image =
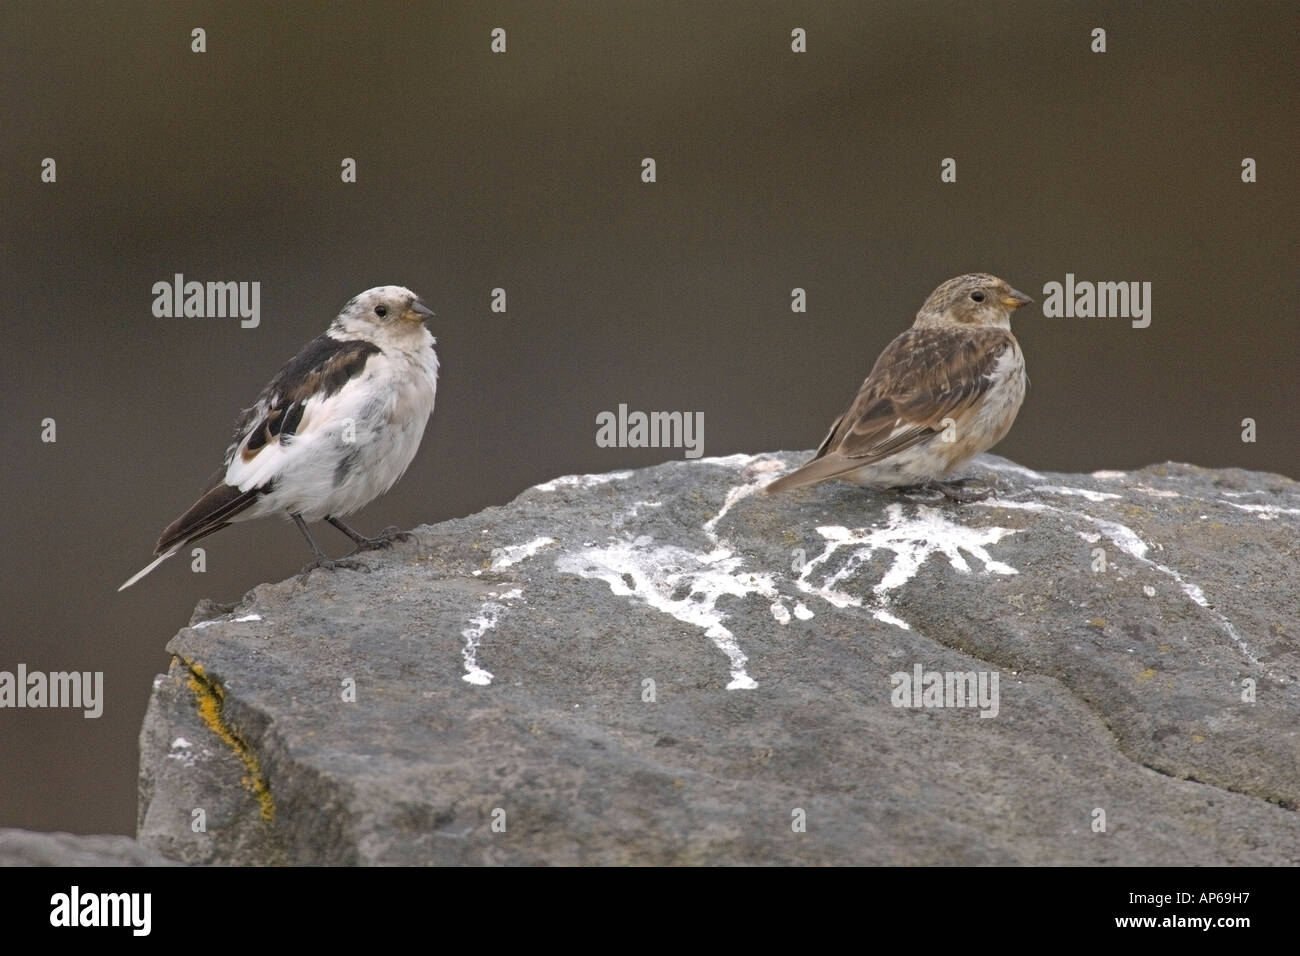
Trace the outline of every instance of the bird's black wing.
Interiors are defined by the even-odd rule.
[[[271,444],[285,441],[297,432],[309,401],[314,398],[326,398],[338,392],[351,380],[362,373],[370,357],[382,351],[376,344],[359,340],[342,340],[323,334],[310,342],[277,372],[255,403],[241,414],[225,458],[225,465],[215,473],[198,500],[162,533],[154,553],[161,554],[177,544],[197,539],[222,528],[233,518],[271,490],[271,482],[243,491],[225,481],[231,463],[238,454],[246,464]]]

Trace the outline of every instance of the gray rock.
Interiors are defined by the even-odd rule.
[[[155,866],[174,865],[171,861],[147,849],[130,837],[115,835],[77,835],[64,832],[40,832],[6,828],[0,830],[0,867],[46,866],[89,867]]]
[[[976,471],[999,482],[998,497],[965,507],[835,483],[773,497],[753,492],[806,455],[779,453],[666,464],[635,472],[559,479],[529,490],[507,506],[417,530],[419,540],[365,557],[370,572],[333,571],[256,587],[232,608],[203,607],[169,644],[174,666],[157,684],[142,735],[141,841],[169,857],[192,862],[330,864],[1294,864],[1300,862],[1300,649],[1296,636],[1300,484],[1280,476],[1168,464],[1130,473],[1036,474],[997,457],[982,458]],[[902,707],[894,685],[917,669],[997,678],[996,706]],[[193,829],[193,809],[205,809],[206,833]]]

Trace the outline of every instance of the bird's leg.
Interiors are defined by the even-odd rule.
[[[307,541],[313,552],[314,560],[304,567],[301,573],[305,575],[318,568],[329,570],[343,568],[368,571],[370,569],[364,565],[344,559],[332,559],[322,552],[310,534],[305,523],[300,514],[291,514],[292,519]]]
[[[332,516],[327,516],[325,520],[350,538],[356,546],[352,554],[370,550],[385,548],[397,541],[413,540],[414,536],[407,532],[403,532],[395,526],[390,526],[384,529],[374,538],[368,538],[360,534],[340,520]]]

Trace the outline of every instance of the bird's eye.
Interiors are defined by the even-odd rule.
[[[982,302],[985,300],[985,296],[983,292],[980,291],[976,291],[971,293],[970,297],[973,301],[978,302]]]
[[[376,315],[382,318],[386,316],[388,311],[386,306],[382,305],[378,305],[374,310]]]

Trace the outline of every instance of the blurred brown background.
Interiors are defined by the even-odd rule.
[[[437,410],[416,463],[396,489],[357,517],[361,529],[432,522],[482,509],[553,475],[646,465],[681,453],[596,448],[595,413],[616,408],[704,411],[707,455],[815,446],[885,345],[938,282],[963,271],[993,271],[1040,299],[1043,283],[1064,278],[1153,282],[1153,323],[1139,331],[1123,319],[1045,319],[1035,306],[1016,317],[1033,384],[1016,427],[997,451],[1040,470],[1126,469],[1169,459],[1297,474],[1297,8],[1294,3],[754,3],[644,2],[411,4],[23,3],[0,5],[0,283],[4,318],[0,668],[105,670],[106,713],[96,722],[69,711],[0,711],[0,827],[132,832],[135,812],[136,734],[165,643],[204,595],[231,601],[257,583],[294,574],[309,556],[295,529],[271,520],[232,528],[209,540],[206,575],[176,558],[126,594],[114,593],[219,462],[237,412],[352,294],[382,282],[412,286],[433,306],[443,372]],[[190,279],[262,282],[262,327],[244,331],[234,319],[154,319],[151,286],[179,271]],[[489,53],[489,30],[507,28],[508,53]],[[490,289],[507,288],[509,313],[489,312]],[[957,158],[958,183],[940,183],[940,160]],[[340,183],[342,158],[358,160],[359,183]],[[790,313],[790,290],[807,289],[808,314]],[[658,160],[658,183],[639,181],[643,156]],[[1107,29],[1108,53],[1090,53],[1090,30]],[[40,183],[40,161],[57,159],[58,184]],[[1242,418],[1258,420],[1258,444],[1240,442]],[[207,29],[207,53],[189,52],[192,27]],[[1259,183],[1241,183],[1240,161],[1257,159]],[[808,53],[789,51],[794,26],[808,30]],[[57,444],[40,443],[42,418],[57,419]],[[320,539],[341,554],[345,541],[325,527]]]

